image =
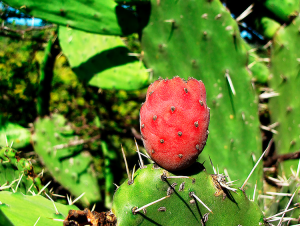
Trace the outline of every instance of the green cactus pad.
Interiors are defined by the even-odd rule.
[[[5,191],[1,191],[0,194],[0,225],[11,226],[33,226],[37,221],[36,225],[51,226],[58,226],[62,225],[62,221],[56,221],[53,219],[64,220],[67,215],[70,209],[78,209],[76,206],[72,205],[67,206],[59,203],[55,203],[40,195],[32,196],[28,196],[18,192],[14,193]],[[57,215],[54,205],[55,204],[57,209],[58,213]]]
[[[280,28],[277,34],[275,35],[272,47],[271,58],[271,71],[273,76],[270,82],[270,87],[280,95],[270,99],[269,107],[272,123],[278,122],[279,126],[275,128],[278,132],[278,134],[274,134],[274,140],[278,154],[285,154],[295,152],[300,149],[300,120],[299,116],[300,106],[300,94],[299,90],[300,82],[299,63],[300,54],[299,50],[300,46],[300,36],[299,32],[300,26],[300,19],[298,16],[289,26]],[[292,160],[284,162],[284,169],[286,176],[291,174],[290,168],[292,168],[296,171],[298,163],[298,160]]]
[[[263,215],[258,206],[253,202],[249,200],[241,190],[237,189],[236,193],[228,190],[222,190],[219,183],[216,179],[216,175],[212,175],[208,174],[200,163],[196,163],[186,171],[182,171],[181,174],[173,174],[152,164],[146,166],[146,168],[140,169],[134,174],[134,182],[129,185],[127,179],[115,192],[112,211],[117,217],[117,225],[201,225],[201,220],[206,226],[213,225],[237,225],[250,226],[264,224]],[[167,196],[169,196],[161,201],[150,206],[134,214],[132,211],[154,201]],[[212,213],[199,202],[190,196],[192,191],[213,213]],[[168,177],[177,176],[185,174],[187,178],[172,178],[162,179]]]
[[[292,19],[298,15],[300,8],[300,4],[299,0],[258,0],[258,2],[262,2],[266,8],[276,15],[279,19],[285,22],[291,21],[291,19]]]
[[[90,32],[111,35],[127,35],[138,31],[138,27],[139,27],[137,19],[133,11],[128,10],[120,6],[112,0],[108,0],[104,1],[100,0],[90,1],[77,1],[67,2],[59,0],[48,1],[44,0],[37,1],[33,0],[6,0],[5,2],[10,6],[19,9],[32,16],[43,19],[50,22],[59,24]]]
[[[232,180],[239,179],[241,182],[246,179],[254,164],[261,154],[261,136],[259,128],[258,107],[258,100],[252,82],[254,78],[247,67],[250,62],[248,55],[249,48],[239,34],[238,25],[220,1],[209,1],[205,0],[197,1],[162,1],[158,2],[154,0],[152,4],[150,22],[143,32],[142,44],[145,55],[144,59],[147,67],[152,69],[154,78],[163,77],[171,78],[176,75],[185,78],[191,77],[203,80],[207,93],[207,104],[211,109],[211,117],[207,144],[200,156],[200,161],[207,160],[209,155],[213,162],[218,165],[222,172],[226,167]],[[262,174],[262,164],[254,173],[249,182],[253,189],[256,182],[261,189]]]
[[[19,124],[9,122],[4,125],[5,126],[0,127],[0,146],[6,146],[6,138],[9,145],[13,142],[12,148],[22,148],[30,144],[30,131],[27,129],[19,125]]]
[[[145,87],[149,82],[149,74],[144,66],[136,57],[128,55],[129,51],[123,42],[120,37],[112,36],[107,36],[88,33],[60,26],[59,33],[60,44],[64,53],[67,57],[73,70],[79,78],[85,81],[90,85],[106,89],[116,89],[133,90]]]
[[[84,205],[88,206],[93,203],[101,200],[100,191],[97,178],[92,169],[92,156],[87,152],[82,151],[82,144],[70,145],[69,144],[76,141],[77,137],[73,135],[73,131],[70,126],[62,115],[55,114],[50,117],[38,118],[34,124],[34,132],[33,136],[34,148],[39,157],[55,179],[71,192],[74,196],[78,197],[85,192],[85,195],[80,200]]]

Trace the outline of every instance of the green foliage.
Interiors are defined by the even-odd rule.
[[[149,76],[143,64],[134,56],[129,56],[130,52],[123,42],[120,37],[112,36],[107,36],[88,33],[81,31],[75,30],[61,26],[59,30],[59,36],[61,48],[68,59],[73,70],[79,78],[86,82],[90,85],[105,89],[115,89],[134,90],[142,88],[149,83]]]
[[[76,206],[72,205],[67,206],[59,203],[55,203],[42,196],[38,195],[32,196],[25,195],[19,192],[14,193],[5,191],[0,191],[0,225],[12,226],[16,226],[20,225],[25,226],[31,226],[37,224],[37,225],[52,226],[58,226],[63,224],[59,221],[54,221],[54,219],[58,219],[63,220],[67,216],[69,209],[78,209]]]
[[[289,26],[281,28],[275,36],[272,48],[271,61],[272,65],[271,70],[273,77],[270,83],[270,87],[279,95],[271,99],[269,105],[271,118],[273,123],[278,122],[280,127],[276,128],[279,134],[274,134],[274,138],[277,152],[280,154],[285,154],[294,152],[299,150],[300,146],[300,127],[299,112],[300,108],[299,101],[299,88],[300,83],[299,62],[300,54],[298,50],[300,47],[299,43],[300,37],[299,33],[300,23],[300,18],[298,17]],[[290,175],[290,168],[297,169],[298,160],[283,162],[285,174]]]
[[[0,113],[1,111],[0,120],[2,125],[7,120],[13,123],[18,123],[23,126],[27,127],[29,122],[32,122],[36,116],[34,99],[37,88],[37,65],[33,55],[38,47],[37,43],[30,41],[17,41],[12,39],[0,37],[0,74],[1,78],[0,87]],[[30,111],[30,115],[26,113]],[[2,143],[4,140],[0,139]]]
[[[250,226],[264,224],[262,213],[257,205],[253,202],[248,200],[242,190],[237,190],[236,193],[222,188],[216,178],[216,175],[210,175],[206,172],[201,164],[195,164],[186,171],[177,174],[173,174],[151,164],[137,171],[133,177],[135,182],[128,184],[128,180],[123,183],[117,190],[114,196],[114,201],[112,209],[113,213],[117,216],[118,225],[187,225],[201,225],[201,221],[204,221],[205,225],[237,225]],[[132,211],[149,203],[167,196],[170,196],[159,202],[147,207],[134,215]],[[212,211],[212,213],[192,196],[191,191]],[[182,178],[170,178],[163,180],[164,175],[165,177],[182,176]]]
[[[257,110],[258,106],[258,99],[252,84],[253,77],[247,68],[249,61],[248,52],[249,48],[240,36],[237,25],[229,13],[219,1],[180,1],[175,3],[171,1],[163,1],[158,5],[156,1],[152,1],[152,7],[149,25],[143,30],[142,44],[145,55],[145,62],[149,68],[152,68],[154,77],[171,77],[178,75],[184,78],[193,77],[204,82],[207,92],[207,104],[211,109],[211,117],[207,144],[199,158],[201,162],[208,159],[208,155],[216,165],[217,163],[222,172],[226,168],[231,178],[245,180],[255,163],[252,159],[253,155],[258,159],[261,154],[261,140]],[[254,188],[256,181],[261,185],[262,177],[262,164],[249,181],[251,187]]]

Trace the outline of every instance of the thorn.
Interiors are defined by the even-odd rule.
[[[224,168],[224,173],[228,180],[227,184],[228,183],[231,183],[232,182],[229,176],[228,172],[226,168]]]
[[[300,164],[300,158],[299,161],[296,174],[296,176],[295,174],[296,178],[299,178]]]
[[[141,167],[139,168],[143,169],[144,167],[144,163],[141,157],[141,156],[138,145],[135,138],[134,139],[136,145],[137,151],[139,158]]]
[[[142,55],[139,53],[129,53],[126,55],[131,56],[140,57]]]
[[[125,164],[126,170],[128,177],[128,184],[131,183],[131,179],[130,172],[129,171],[127,162],[125,154],[121,143],[121,148],[123,156],[123,157]]]
[[[273,200],[276,198],[274,196],[260,195],[258,195],[258,199],[269,199]]]
[[[42,178],[43,177],[44,169],[42,169],[42,171],[36,176]]]
[[[71,204],[72,205],[76,202],[84,195],[85,195],[85,192],[83,192],[80,196],[75,199]]]
[[[55,204],[52,198],[45,192],[44,194],[51,200],[53,204],[57,215],[59,214],[59,213]]]
[[[261,160],[266,152],[270,149],[273,142],[273,139],[271,139],[267,147],[261,156],[260,156],[259,160],[258,160],[253,168],[245,181],[241,187],[241,189],[244,189],[244,187],[248,181],[250,177]]]
[[[289,209],[285,211],[280,212],[265,219],[268,220],[275,217],[288,212],[293,210],[297,208],[299,208],[299,206],[295,207]]]
[[[194,192],[191,192],[191,196],[192,196],[204,206],[207,210],[213,214],[213,212],[201,201],[199,197],[196,196]]]
[[[298,190],[299,189],[296,189],[289,201],[287,205],[281,218],[279,224],[278,222],[278,226],[281,226],[282,224],[283,219],[285,215],[285,211],[287,211],[289,206],[290,206],[291,203],[294,197],[294,196]]]
[[[213,168],[214,174],[217,174],[217,172],[213,165],[212,161],[210,157],[209,155],[209,157],[210,161]]]
[[[63,222],[64,220],[63,219],[59,219],[49,218],[55,221]]]
[[[22,174],[21,177],[20,177],[16,187],[16,191],[15,189],[14,193],[17,192],[18,187],[22,178],[24,174]]]
[[[278,96],[281,94],[274,92],[263,92],[263,93],[259,95],[259,99],[264,100],[262,99],[267,99]]]
[[[231,79],[229,74],[229,70],[226,70],[225,75],[225,76],[227,79],[231,90],[234,96],[235,94],[236,96],[236,93]]]
[[[255,201],[255,197],[257,186],[257,180],[254,188],[253,198],[252,201],[254,202]]]
[[[37,195],[40,195],[47,187],[47,185],[48,187],[51,182],[50,180],[38,193]]]
[[[284,193],[270,192],[266,192],[266,194],[270,195],[281,196],[285,196],[283,197],[289,196],[290,197],[293,195],[289,193]]]
[[[183,178],[191,178],[187,176],[169,176],[164,178],[169,179]]]
[[[135,208],[132,209],[133,214],[134,214],[140,211],[141,210],[146,208],[150,206],[163,200],[170,197],[170,195],[168,196],[166,196],[150,203],[143,206],[137,209]]]
[[[131,177],[132,175],[131,182],[134,183],[134,179],[135,169],[136,165],[134,165],[132,173]]]
[[[62,198],[66,198],[67,197],[62,195],[56,194],[52,193],[54,194],[50,194],[53,196]]]
[[[164,20],[164,22],[175,23],[175,20],[174,19],[170,19],[168,20]]]
[[[112,184],[116,186],[116,190],[117,189],[120,187],[116,184],[114,183]]]
[[[272,40],[271,40],[265,44],[265,45],[261,48],[266,49],[272,45]]]
[[[252,4],[241,14],[236,18],[237,23],[238,22],[242,20],[250,14],[253,10],[254,3]]]
[[[97,203],[95,203],[92,208],[91,211],[92,212],[95,210],[96,204]]]
[[[12,140],[10,147],[11,148],[12,148],[13,142]]]
[[[68,196],[68,193],[67,196],[68,205],[71,205],[72,201],[71,202],[71,197]]]
[[[35,223],[34,226],[36,226],[36,225],[40,219],[40,216]]]
[[[230,191],[236,192],[237,190],[237,189],[229,187],[230,186],[226,186],[228,185],[221,182],[219,182],[221,186],[222,187],[227,189],[228,190],[232,190]]]
[[[5,134],[6,147],[8,147],[8,144],[7,135]]]
[[[272,132],[274,134],[278,134],[278,131],[275,130],[270,128],[270,127],[262,125],[260,125],[260,128],[263,130]]]

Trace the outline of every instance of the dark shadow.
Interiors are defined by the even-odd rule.
[[[139,215],[140,215],[146,220],[147,220],[153,224],[160,226],[162,226],[162,225],[156,222],[150,218],[143,214],[139,212],[135,213]]]
[[[203,214],[202,216],[200,209],[198,202],[195,202],[197,209],[201,218],[201,222],[203,218]],[[203,221],[202,224],[204,226],[207,224]]]
[[[174,194],[170,194],[172,195],[176,194],[179,198],[186,206],[193,215],[197,221],[198,221],[198,220],[195,214],[191,208],[187,202],[186,204],[186,202],[178,193],[174,188],[173,191]],[[169,181],[165,180],[165,181],[169,186],[170,187],[171,187],[171,183],[170,185]]]
[[[175,19],[172,23],[171,21],[171,30],[169,36],[167,40],[169,41],[167,41],[168,43],[171,39],[173,35],[174,31],[174,30],[178,28],[176,24]]]
[[[128,5],[120,5],[116,6],[115,10],[117,18],[117,20],[122,32],[125,36],[134,33],[140,33],[144,27],[148,24],[151,12],[151,3],[149,2],[140,2],[136,4],[136,11],[135,11]]]
[[[226,195],[226,199],[227,198],[235,204],[236,204],[236,206],[240,209],[237,202],[235,200],[230,191],[226,189],[223,189],[223,191]]]
[[[77,74],[79,78],[87,82],[88,81],[96,74],[107,69],[133,62],[138,60],[136,57],[128,56],[129,50],[125,47],[121,46],[119,47],[113,48],[102,52],[90,58],[85,62],[80,65],[80,66],[73,68],[73,71]]]
[[[174,175],[179,175],[192,176],[198,174],[203,171],[205,170],[205,169],[204,165],[199,162],[196,162],[190,166],[186,169],[178,171],[172,172]]]

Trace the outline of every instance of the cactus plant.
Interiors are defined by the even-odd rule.
[[[291,157],[294,152],[298,151],[300,147],[300,122],[298,117],[300,108],[299,101],[299,70],[299,61],[300,55],[297,50],[300,46],[299,43],[300,37],[299,33],[300,23],[300,19],[298,16],[289,26],[280,28],[278,32],[274,37],[271,55],[271,70],[273,77],[270,81],[270,87],[277,96],[270,99],[269,107],[272,123],[280,123],[276,130],[278,133],[273,135],[276,146],[277,153],[280,155],[290,154]],[[298,160],[291,160],[283,163],[286,175],[290,175],[290,168],[297,168]],[[279,158],[279,161],[286,160],[283,158]]]
[[[87,207],[93,203],[101,200],[101,196],[99,190],[98,180],[92,169],[92,158],[89,153],[82,151],[82,145],[80,142],[76,145],[76,136],[73,135],[74,131],[69,125],[66,125],[66,119],[61,115],[55,114],[50,117],[38,118],[34,124],[34,133],[33,135],[34,149],[54,178],[58,181],[75,196],[79,196],[83,193],[86,193],[81,200]]]
[[[0,150],[0,190],[9,189],[13,191],[17,190],[25,194],[30,194],[30,192],[36,193],[41,187],[41,182],[39,177],[35,173],[32,164],[29,160],[19,157],[19,152],[9,147],[2,147]]]
[[[132,10],[128,10],[120,6],[115,2],[111,0],[107,1],[103,1],[99,0],[90,2],[88,1],[75,1],[70,4],[60,1],[53,1],[49,2],[44,0],[40,1],[28,0],[24,1],[14,0],[5,0],[6,3],[15,8],[20,9],[24,12],[33,16],[59,24],[94,33],[114,35],[126,35],[139,31],[139,26],[137,18]]]
[[[62,220],[67,216],[69,209],[78,209],[76,206],[72,205],[67,206],[59,203],[55,203],[42,196],[38,195],[33,196],[25,195],[19,192],[14,193],[6,191],[0,191],[0,225],[11,226],[16,226],[20,225],[25,226],[39,225],[50,226],[57,226],[61,225],[61,222],[56,220]]]
[[[90,85],[102,88],[103,89],[116,89],[133,90],[142,88],[149,83],[149,74],[144,66],[136,57],[128,55],[129,51],[123,42],[120,37],[94,34],[89,33],[68,28],[61,26],[59,29],[59,36],[61,48],[68,59],[73,70],[77,76]]]
[[[216,174],[212,175],[208,174],[200,163],[194,163],[188,170],[173,174],[153,164],[147,165],[137,171],[132,177],[131,181],[125,181],[115,192],[112,212],[117,216],[117,225],[197,225],[241,225],[246,226],[261,225],[265,224],[263,215],[258,206],[247,198],[242,190],[230,188],[226,183],[224,175]],[[147,207],[148,203],[153,203]]]
[[[218,1],[177,1],[161,1],[158,5],[157,1],[152,1],[151,17],[148,26],[143,30],[142,39],[142,44],[144,52],[144,60],[147,66],[152,69],[154,78],[161,77],[172,77],[177,74],[184,78],[193,77],[204,82],[207,93],[207,104],[210,108],[211,121],[209,129],[211,135],[206,143],[206,151],[200,155],[200,161],[208,160],[208,154],[221,170],[227,169],[229,174],[233,178],[246,178],[254,164],[253,156],[259,157],[261,153],[261,142],[257,109],[258,101],[252,82],[255,77],[250,74],[247,67],[249,62],[248,47],[239,35],[238,26],[224,6]],[[249,184],[253,189],[256,181],[261,185],[262,177],[262,166],[250,180]]]

